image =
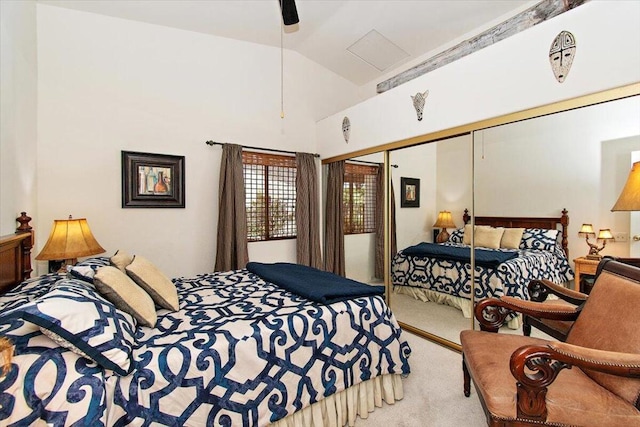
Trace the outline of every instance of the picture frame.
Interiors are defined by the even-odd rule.
[[[184,179],[185,169],[185,157],[183,156],[125,151],[121,151],[122,177],[122,208],[185,208],[185,183]]]
[[[420,180],[415,178],[411,178],[401,177],[401,207],[420,207]]]

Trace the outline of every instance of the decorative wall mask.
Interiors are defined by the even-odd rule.
[[[423,117],[423,111],[425,103],[426,97],[428,96],[429,92],[427,89],[425,92],[421,93],[419,92],[414,95],[411,96],[413,103],[414,108],[416,109],[417,117],[418,121],[421,121]]]
[[[342,130],[345,141],[347,143],[349,142],[350,132],[350,122],[349,118],[345,116],[343,119],[342,126]]]
[[[549,53],[549,58],[553,72],[558,82],[562,83],[565,79],[569,72],[576,53],[576,43],[574,35],[567,31],[562,31],[557,35],[552,44]]]

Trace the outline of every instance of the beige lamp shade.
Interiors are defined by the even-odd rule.
[[[615,238],[614,237],[611,232],[610,229],[600,229],[598,235],[598,240],[612,240]]]
[[[596,235],[592,224],[584,223],[579,231],[579,235],[588,237],[590,236],[595,237]]]
[[[617,201],[614,205],[611,211],[640,211],[640,162],[635,162],[632,167],[624,187]]]
[[[446,229],[447,228],[455,228],[456,226],[452,219],[452,216],[450,211],[441,211],[438,215],[437,220],[433,227]]]
[[[36,256],[35,260],[71,260],[73,264],[77,258],[82,257],[99,254],[105,251],[96,240],[91,231],[85,218],[73,219],[70,217],[66,220],[54,220],[54,224],[47,242],[41,252]]]

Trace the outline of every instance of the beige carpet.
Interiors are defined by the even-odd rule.
[[[370,414],[368,420],[358,419],[355,425],[365,427],[378,426],[383,427],[465,427],[486,426],[486,419],[473,386],[470,398],[464,397],[461,358],[460,354],[404,331],[405,336],[412,350],[410,359],[411,374],[403,380],[404,398],[392,405],[385,404]]]

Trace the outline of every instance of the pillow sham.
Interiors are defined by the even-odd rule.
[[[101,267],[110,265],[108,257],[91,257],[93,258],[88,258],[77,263],[75,266],[81,267],[84,266],[89,266],[95,270],[96,270]]]
[[[526,228],[523,233],[522,239],[520,245],[520,249],[534,249],[550,251],[554,251],[558,244],[557,240],[560,232],[559,230],[554,230],[535,228]]]
[[[99,269],[94,278],[94,283],[98,291],[108,300],[121,310],[132,315],[142,326],[154,327],[157,319],[154,303],[150,296],[131,279],[124,273],[117,268],[112,266],[107,266]]]
[[[148,293],[155,303],[161,307],[174,311],[177,311],[179,307],[178,296],[176,288],[172,281],[153,264],[146,258],[137,255],[129,265],[125,269],[127,273],[133,280],[137,284]]]
[[[91,266],[79,266],[75,265],[73,266],[68,266],[67,270],[68,272],[69,278],[73,278],[77,279],[93,284],[93,278],[95,274],[96,270]]]
[[[136,321],[132,316],[117,309],[113,304],[106,300],[90,285],[75,279],[63,279],[56,283],[50,292],[38,299],[16,308],[0,316],[1,319],[19,318],[38,326],[43,334],[49,337],[61,346],[93,361],[105,368],[111,370],[120,375],[128,375],[133,369],[132,349],[135,343]]]
[[[500,248],[511,249],[519,249],[523,234],[525,228],[505,228],[502,237],[500,244]]]
[[[504,227],[488,227],[480,226],[476,228],[475,235],[475,247],[481,247],[495,249],[499,248],[504,230]]]
[[[450,234],[448,241],[452,243],[460,244],[463,243],[464,233],[465,229],[464,228],[460,228],[455,230]]]
[[[110,265],[116,267],[123,272],[126,273],[125,268],[128,265],[133,261],[133,257],[124,251],[118,250],[110,259]]]

